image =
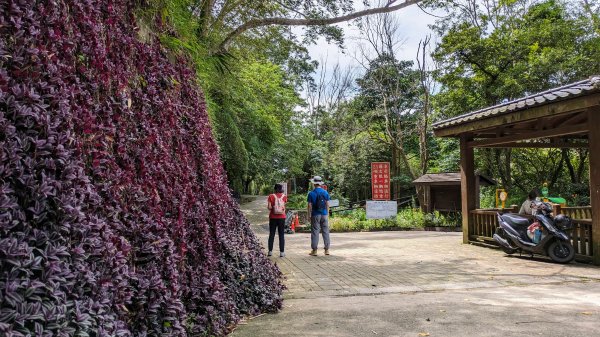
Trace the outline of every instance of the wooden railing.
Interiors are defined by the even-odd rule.
[[[573,246],[579,259],[586,260],[592,257],[592,230],[591,226],[592,210],[590,206],[582,207],[555,207],[554,214],[563,214],[567,215],[573,219],[574,228],[569,232]],[[472,219],[472,226],[469,231],[470,235],[470,240],[479,241],[494,242],[492,237],[498,225],[496,213],[515,213],[519,210],[515,208],[508,209],[477,209],[470,212]]]
[[[498,211],[493,209],[479,209],[471,211],[472,222],[473,226],[470,231],[470,239],[489,241],[493,241],[493,235],[495,231],[498,226],[497,215],[496,215]]]
[[[591,226],[592,212],[591,206],[584,206],[582,207],[559,207],[556,209],[556,213],[565,214],[573,219],[574,228],[570,233],[572,239],[572,243],[578,255],[592,257],[592,230]]]
[[[558,208],[559,212],[557,213],[566,215],[572,218],[573,219],[591,219],[592,217],[592,210],[591,206],[583,206],[581,207],[560,207]]]
[[[577,255],[588,257],[592,257],[592,236],[591,219],[573,219],[574,227],[572,231],[570,231],[571,239]]]

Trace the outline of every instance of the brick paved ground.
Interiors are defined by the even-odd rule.
[[[433,294],[454,291],[487,293],[514,287],[520,291],[529,287],[580,287],[600,290],[600,268],[580,264],[558,265],[543,258],[509,257],[499,250],[471,245],[461,244],[461,233],[446,233],[414,231],[410,232],[341,233],[332,234],[331,256],[324,256],[321,248],[317,257],[308,256],[311,235],[302,233],[286,235],[286,258],[273,257],[272,259],[284,273],[288,289],[285,293],[286,305],[295,305],[294,300],[328,299],[325,303],[334,303],[335,297],[348,303],[353,301],[342,299],[360,296],[370,296],[366,303],[384,295],[396,295]],[[266,245],[267,236],[266,213],[263,209],[266,202],[260,198],[254,202],[243,206],[257,234]],[[591,305],[592,314],[600,316],[600,297],[595,295],[581,305]],[[244,336],[243,331],[256,331],[242,326],[235,335]],[[279,250],[275,239],[275,251]]]
[[[449,289],[463,289],[504,286],[524,284],[537,284],[579,281],[595,278],[600,279],[599,269],[577,264],[560,265],[541,258],[519,257],[509,257],[499,250],[470,245],[461,244],[461,233],[411,232],[380,232],[376,233],[341,233],[332,235],[331,256],[324,256],[321,249],[317,257],[308,256],[310,235],[306,234],[286,235],[287,258],[272,258],[286,276],[287,293],[285,298],[300,298],[344,295],[423,291]],[[266,242],[266,234],[259,235]]]

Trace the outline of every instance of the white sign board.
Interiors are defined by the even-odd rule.
[[[339,199],[332,199],[334,200],[329,200],[329,207],[339,207],[340,203],[339,204]]]
[[[287,182],[281,182],[278,184],[281,184],[283,188],[283,193],[286,195],[288,195],[287,186],[288,188]]]
[[[366,219],[382,219],[395,217],[397,214],[397,201],[374,201],[368,200],[370,201],[366,201]]]

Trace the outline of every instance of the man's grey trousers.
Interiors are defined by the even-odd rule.
[[[311,249],[316,250],[318,246],[319,240],[319,232],[322,231],[324,246],[325,249],[329,249],[330,244],[330,240],[328,219],[328,215],[312,215],[311,218]]]

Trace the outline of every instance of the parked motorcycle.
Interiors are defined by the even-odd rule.
[[[572,220],[567,216],[561,214],[554,217],[552,215],[552,206],[548,203],[537,201],[533,201],[531,206],[534,211],[534,218],[539,224],[539,232],[537,236],[531,238],[528,234],[528,228],[532,225],[529,219],[511,213],[503,214],[497,213],[498,221],[499,225],[493,238],[502,248],[505,253],[509,254],[513,254],[517,252],[525,252],[548,256],[554,261],[558,263],[569,263],[575,258],[575,251],[566,232],[573,227]]]

